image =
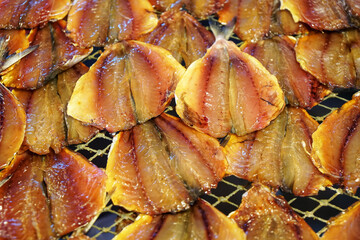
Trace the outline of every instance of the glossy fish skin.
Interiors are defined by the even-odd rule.
[[[223,9],[218,12],[219,16],[219,21],[225,24],[229,23],[236,17],[234,32],[241,40],[248,41],[256,41],[275,35],[292,35],[304,32],[306,31],[305,27],[301,24],[294,22],[289,12],[280,10],[280,4],[279,0],[263,0],[259,1],[251,0],[228,0]]]
[[[340,239],[355,240],[359,238],[359,233],[360,211],[360,204],[358,201],[348,208],[345,212],[340,214],[334,218],[330,220],[327,231],[324,234],[321,239],[324,240],[336,240]]]
[[[7,167],[10,163],[11,160],[19,150],[23,141],[25,135],[26,117],[24,109],[21,104],[7,88],[0,83],[0,153],[0,169]]]
[[[177,118],[163,114],[153,120],[136,126],[131,130],[119,133],[114,139],[110,151],[106,172],[109,178],[107,191],[111,193],[114,204],[122,206],[128,210],[149,214],[158,214],[168,212],[175,212],[190,208],[189,204],[195,200],[202,193],[209,190],[217,185],[224,175],[227,164],[221,148],[217,140],[186,126]]]
[[[167,105],[173,97],[173,92],[180,78],[185,70],[172,56],[168,51],[160,47],[136,41],[125,41],[107,47],[94,65],[90,68],[89,72],[82,76],[76,85],[73,93],[68,105],[68,114],[74,118],[102,129],[106,129],[110,132],[129,129],[137,124],[159,115],[164,111]]]
[[[205,54],[207,49],[212,45],[215,39],[212,33],[210,32],[188,13],[177,8],[173,8],[162,14],[157,26],[153,31],[142,37],[142,40],[149,43],[160,46],[170,51],[177,61],[181,63],[183,59],[188,67],[192,62],[201,57]]]
[[[284,198],[276,195],[270,191],[270,189],[260,184],[256,184],[243,195],[242,201],[240,207],[234,212],[229,215],[245,232],[248,240],[257,239],[280,240],[296,239],[311,240],[319,238],[307,223],[299,216],[294,212]]]
[[[22,159],[14,171],[12,176],[0,187],[0,206],[2,210],[0,213],[0,239],[57,239],[61,236],[70,232],[87,223],[98,214],[105,205],[105,194],[106,176],[103,170],[99,169],[84,158],[80,154],[72,152],[68,149],[64,149],[58,154],[51,153],[44,157],[28,152],[23,153],[17,156]]]
[[[41,157],[27,153],[21,155],[22,160],[11,178],[0,187],[0,206],[2,210],[0,213],[0,239],[19,239],[34,240],[41,239],[45,240],[50,239],[55,239],[51,224],[50,211],[44,190],[42,184],[43,178]]]
[[[345,10],[345,6],[342,1],[336,0],[320,1],[322,0],[310,0],[312,1],[302,0],[298,1],[292,0],[281,0],[281,9],[286,9],[290,11],[295,21],[296,22],[300,21],[306,23],[312,28],[319,30],[327,30],[332,31],[339,30],[350,27],[350,23],[348,20],[348,16]]]
[[[66,140],[67,144],[77,144],[88,141],[98,132],[97,128],[91,126],[87,126],[83,123],[71,117],[66,114],[67,106],[72,94],[74,88],[76,83],[80,77],[88,71],[88,67],[86,67],[83,63],[79,63],[73,67],[63,72],[57,76],[57,91],[60,97],[62,104],[62,108],[65,116],[66,130]]]
[[[24,89],[36,89],[42,86],[51,79],[55,77],[59,73],[71,67],[79,62],[89,54],[91,53],[92,49],[84,49],[74,46],[70,39],[66,37],[63,31],[66,23],[63,21],[59,21],[55,23],[47,24],[44,28],[32,30],[30,34],[34,39],[31,44],[31,46],[38,45],[38,48],[28,55],[23,58],[8,71],[6,73],[1,80],[5,86]],[[48,61],[44,61],[44,59],[48,59]]]
[[[321,99],[331,92],[324,86],[317,81],[317,79],[307,72],[304,71],[296,60],[296,56],[294,48],[295,46],[295,39],[285,36],[281,37],[274,37],[270,39],[262,40],[255,43],[247,42],[241,46],[242,51],[252,55],[260,61],[265,66],[268,71],[276,76],[283,91],[290,105],[295,106],[299,106],[305,108],[310,108],[317,104]]]
[[[311,154],[314,160],[314,164],[318,167],[320,171],[332,177],[333,183],[340,183],[347,191],[355,193],[359,185],[360,172],[358,166],[360,133],[359,122],[360,110],[360,98],[359,93],[356,93],[351,100],[346,103],[339,109],[330,114],[313,134],[313,145]]]
[[[69,32],[69,36],[78,44],[83,47],[100,46],[104,46],[105,43],[124,40],[136,39],[141,35],[150,32],[157,24],[158,19],[151,5],[148,0],[107,0],[103,1],[97,0],[75,0],[71,8],[68,17],[67,31]]]
[[[285,190],[289,191],[298,196],[304,196],[315,195],[321,189],[327,186],[331,185],[331,181],[321,174],[313,164],[310,154],[312,141],[311,134],[316,130],[318,123],[311,118],[304,110],[297,108],[286,108],[269,126],[257,132],[241,137],[232,134],[225,148],[227,159],[229,163],[228,174],[233,174],[250,181],[257,182],[276,188],[280,187]]]
[[[70,0],[6,0],[0,0],[0,12],[2,13],[2,17],[0,20],[0,28],[11,29],[25,28],[29,29],[45,25],[47,22],[52,21],[60,20],[66,16],[70,8]]]
[[[105,196],[106,176],[103,170],[98,168],[81,155],[65,148],[58,154],[51,153],[47,155],[45,161],[44,180],[46,184],[47,194],[51,203],[51,208],[52,220],[55,229],[58,236],[62,236],[91,221],[105,206]]]
[[[193,127],[198,130],[217,138],[223,137],[230,131],[234,132],[238,135],[243,135],[263,128],[269,124],[281,111],[285,105],[283,93],[278,84],[276,78],[272,75],[253,57],[243,52],[232,42],[227,41],[223,39],[218,39],[203,58],[197,60],[191,64],[180,81],[175,91],[177,105],[176,110],[178,114],[186,124]]]
[[[355,87],[356,75],[356,71],[353,58],[347,37],[347,32],[328,32],[324,33],[313,33],[306,36],[303,36],[299,39],[295,48],[297,60],[305,71],[307,71],[317,78],[320,82],[332,89],[338,87],[346,88]]]
[[[55,152],[59,152],[66,144],[64,116],[61,100],[57,92],[56,81],[52,81],[45,86],[34,91],[20,90],[13,90],[14,95],[18,98],[23,105],[26,112],[26,126],[24,143],[29,149],[31,151],[41,155],[49,153],[51,147]]]
[[[202,239],[207,239],[211,240],[216,239],[224,239],[241,240],[246,238],[245,233],[232,221],[215,208],[203,200],[199,199],[197,203],[188,211],[175,214],[165,214],[158,216],[140,215],[134,223],[128,226],[113,239],[115,240],[132,239],[141,240],[154,239],[158,240],[173,239],[183,240]]]

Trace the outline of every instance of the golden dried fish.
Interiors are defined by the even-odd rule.
[[[151,5],[148,0],[119,0],[115,1],[111,0],[79,0],[74,2],[70,10],[68,17],[67,31],[69,32],[69,36],[78,44],[83,47],[103,46],[108,42],[112,43],[119,40],[137,39],[141,35],[150,32],[157,24],[158,19]]]
[[[43,177],[41,156],[25,153],[20,156],[22,160],[17,168],[11,178],[0,187],[0,205],[1,209],[0,214],[0,239],[12,239],[35,240],[39,239],[44,240],[54,238],[54,233],[51,227],[51,221],[50,212],[43,186]]]
[[[314,164],[318,167],[320,171],[332,177],[333,183],[339,183],[344,186],[346,190],[355,193],[357,188],[359,187],[360,171],[358,167],[358,161],[360,148],[358,144],[360,140],[360,129],[359,125],[360,119],[360,94],[356,93],[353,97],[353,99],[344,104],[340,109],[330,114],[313,134],[313,142],[312,155],[314,160]]]
[[[243,52],[232,42],[219,38],[207,52],[205,56],[192,63],[187,70],[180,81],[175,91],[177,105],[175,110],[181,118],[187,125],[192,126],[198,130],[217,138],[223,137],[232,130],[238,135],[244,135],[263,128],[267,126],[282,110],[285,104],[284,99],[284,95],[277,81],[276,77],[270,74],[260,62],[253,57]]]
[[[163,114],[157,118],[137,126],[130,130],[119,133],[114,139],[109,155],[106,171],[109,180],[107,184],[107,191],[112,193],[112,200],[114,204],[122,206],[128,210],[151,214],[180,211],[189,208],[191,202],[195,201],[201,193],[215,187],[224,175],[227,164],[221,147],[216,139],[190,128],[174,117]]]
[[[351,50],[351,44],[348,39],[347,35],[352,33],[346,32],[326,32],[324,33],[314,33],[300,37],[295,48],[297,60],[305,71],[307,71],[316,77],[321,83],[325,84],[331,88],[340,87],[344,88],[357,87],[360,85],[359,80],[357,80],[356,72],[356,68]],[[356,41],[360,43],[360,38]]]
[[[351,23],[348,19],[348,15],[345,9],[344,1],[336,0],[329,0],[325,1],[319,0],[282,0],[281,9],[286,9],[290,11],[295,22],[303,22],[307,24],[311,27],[318,30],[327,30],[332,31],[350,27]]]
[[[12,175],[4,184],[0,186],[0,204],[2,211],[0,211],[0,239],[54,239],[66,234],[87,223],[98,214],[105,205],[105,185],[106,177],[103,171],[90,163],[82,156],[69,150],[65,149],[58,154],[52,153],[46,156],[44,162],[41,156],[26,152],[19,156],[22,160]]]
[[[359,239],[360,215],[360,202],[357,202],[350,207],[343,213],[340,214],[336,217],[331,220],[328,226],[328,229],[322,237],[321,240],[335,240],[342,239],[351,240],[355,240]]]
[[[21,104],[13,95],[9,90],[0,83],[0,154],[0,169],[7,167],[14,156],[19,150],[23,141],[25,134],[26,117],[24,109]],[[2,171],[0,176],[3,174]]]
[[[319,189],[331,185],[331,181],[321,174],[313,164],[310,155],[312,142],[311,135],[316,129],[319,124],[309,116],[305,110],[298,108],[286,108],[270,125],[262,130],[246,136],[240,137],[232,134],[225,148],[227,159],[229,163],[228,174],[233,174],[250,181],[259,182],[270,186],[276,188],[280,187],[291,192],[295,195],[302,196],[314,195],[318,193]]]
[[[98,168],[81,155],[65,148],[58,154],[51,153],[45,158],[44,179],[46,185],[47,195],[50,201],[52,221],[55,230],[58,236],[62,236],[91,221],[105,206],[105,199],[106,177],[104,171]]]
[[[324,97],[330,93],[325,86],[319,83],[316,78],[301,68],[299,63],[296,60],[295,50],[294,49],[296,40],[286,36],[281,37],[274,37],[270,39],[263,40],[253,43],[248,42],[242,45],[241,48],[244,52],[250,54],[259,60],[266,68],[271,73],[276,76],[282,89],[283,90],[288,101],[292,106],[299,106],[305,108],[310,108],[317,104]]]
[[[213,35],[193,17],[189,14],[176,8],[173,8],[162,14],[157,26],[153,31],[141,38],[145,42],[160,46],[170,51],[177,61],[182,62],[184,59],[186,66],[188,66],[197,59],[205,55],[206,51],[213,43],[215,39]]]
[[[82,76],[76,85],[73,93],[68,105],[68,114],[78,120],[112,132],[129,129],[139,123],[146,121],[161,114],[173,97],[173,92],[180,78],[185,70],[172,56],[168,51],[160,47],[149,44],[136,41],[123,41],[123,42],[108,46],[94,65],[90,68],[89,72]]]
[[[0,0],[0,12],[2,13],[2,17],[0,19],[0,28],[12,29],[23,28],[34,28],[40,25],[41,26],[45,25],[48,21],[56,21],[64,18],[67,14],[70,8],[70,0]]]
[[[279,240],[290,240],[294,239],[313,240],[320,239],[305,221],[293,211],[284,198],[277,196],[266,187],[257,183],[247,192],[243,195],[241,204],[238,210],[237,210],[229,216],[245,231],[248,240],[256,239]]]
[[[34,39],[31,44],[31,46],[38,45],[37,49],[22,59],[3,75],[1,80],[5,86],[10,87],[26,89],[35,89],[41,87],[48,81],[53,78],[59,73],[71,67],[82,60],[84,58],[93,50],[89,49],[84,49],[74,46],[70,39],[66,37],[63,31],[66,23],[63,21],[59,21],[55,23],[47,24],[44,28],[32,30],[30,34]],[[43,60],[47,58],[47,62]]]
[[[250,0],[246,1],[236,0],[229,0],[221,11],[219,11],[219,21],[223,23],[227,24],[236,18],[234,31],[242,40],[251,41],[255,41],[274,35],[292,35],[307,31],[302,24],[295,23],[288,11],[279,10],[280,4],[279,0]]]
[[[211,240],[220,239],[239,240],[246,239],[245,233],[231,220],[215,208],[203,200],[199,200],[190,210],[175,214],[165,214],[158,216],[140,215],[133,224],[128,226],[113,239],[115,240],[132,239],[140,240],[157,239],[155,240],[170,239],[186,240],[201,239],[206,239]]]
[[[25,139],[24,143],[28,148],[31,151],[41,155],[50,153],[50,147],[58,154],[64,146],[71,144],[75,144],[88,141],[94,135],[99,131],[95,128],[90,126],[86,126],[82,123],[74,119],[66,114],[66,107],[71,95],[76,82],[88,69],[86,66],[81,63],[58,75],[57,79],[53,80],[44,86],[34,91],[14,89],[13,93],[20,101],[25,109],[27,122],[25,134]]]

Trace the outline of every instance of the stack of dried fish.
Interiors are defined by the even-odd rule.
[[[331,114],[319,125],[306,111],[317,104],[335,89],[360,87],[360,18],[360,5],[357,1],[228,0],[64,0],[0,0],[0,64],[1,68],[0,101],[0,239],[51,239],[63,236],[92,221],[106,205],[106,193],[114,204],[140,214],[135,222],[124,228],[114,239],[315,239],[319,238],[305,221],[294,213],[284,199],[274,194],[278,189],[300,196],[316,195],[321,189],[336,183],[353,193],[359,187],[360,131],[358,125],[360,113],[360,95],[356,95],[339,110]],[[229,218],[198,197],[216,187],[223,177],[231,174],[255,183],[244,196],[241,206]],[[105,171],[95,166],[80,154],[72,152],[66,146],[89,141],[98,131],[108,131],[114,135]],[[358,221],[358,205],[333,223],[324,238],[332,238],[345,228],[349,240],[358,228],[343,223],[342,217]],[[101,54],[90,68],[81,63],[95,49],[101,49]],[[177,117],[164,113],[171,102],[175,107]],[[211,30],[198,21],[211,18]],[[228,39],[233,33],[239,38],[237,44]],[[214,24],[214,17],[226,27]],[[217,138],[224,138],[221,146]]]

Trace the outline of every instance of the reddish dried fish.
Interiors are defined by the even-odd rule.
[[[160,46],[170,51],[177,61],[182,62],[183,59],[188,67],[192,62],[205,55],[206,51],[213,43],[215,39],[213,35],[193,17],[186,12],[175,8],[163,13],[156,28],[150,33],[142,37],[142,40],[149,43]]]
[[[313,33],[300,38],[295,48],[297,60],[305,71],[307,71],[316,77],[321,83],[325,84],[331,88],[339,87],[346,88],[360,86],[356,79],[356,70],[351,52],[351,44],[349,44],[347,37],[348,32],[327,32],[325,33]]]
[[[157,24],[158,19],[151,5],[148,0],[118,0],[114,1],[110,0],[76,0],[73,4],[69,12],[67,30],[69,32],[69,36],[78,44],[83,47],[103,46],[108,42],[112,43],[119,40],[137,39],[141,35],[150,32]]]
[[[98,168],[81,155],[65,148],[58,154],[51,153],[47,155],[45,161],[44,180],[46,184],[47,194],[51,203],[50,205],[51,209],[52,220],[56,232],[58,236],[62,236],[91,221],[105,206],[105,200],[106,176],[103,170]]]
[[[173,97],[173,92],[180,78],[183,74],[185,70],[172,56],[168,51],[160,47],[149,44],[136,41],[125,41],[120,43],[108,46],[94,65],[90,68],[89,72],[81,77],[76,85],[68,106],[68,114],[76,119],[112,132],[129,129],[137,124],[137,122],[141,123],[162,113]]]
[[[43,186],[43,177],[41,156],[25,153],[21,155],[22,160],[17,168],[11,178],[0,187],[0,239],[15,239],[32,240],[41,239],[45,240],[54,237],[54,233],[51,227],[51,221],[50,212]]]
[[[222,213],[203,200],[199,200],[190,210],[175,214],[166,214],[158,216],[141,215],[134,223],[128,226],[114,238],[114,240],[129,239],[139,240],[160,239],[180,239],[184,240],[191,239],[207,239],[211,240],[216,239],[224,239],[239,240],[246,239],[245,233],[232,221],[229,219]]]
[[[359,182],[360,176],[360,170],[358,167],[358,161],[360,148],[359,144],[360,138],[360,94],[358,93],[353,96],[353,99],[344,104],[340,109],[330,114],[313,134],[313,143],[312,154],[315,164],[319,169],[322,172],[333,178],[333,182],[342,184],[346,190],[355,193],[360,184]]]
[[[318,123],[309,116],[305,110],[298,108],[286,108],[268,127],[255,133],[241,137],[232,134],[225,148],[229,164],[228,173],[233,174],[250,181],[259,182],[276,188],[280,187],[291,192],[295,195],[302,196],[315,195],[321,189],[332,184],[325,176],[321,174],[313,164],[310,154],[312,141],[311,134],[316,130]]]
[[[27,121],[24,143],[28,148],[31,151],[41,155],[50,153],[50,147],[58,154],[64,146],[88,141],[93,136],[99,131],[95,128],[90,126],[86,126],[82,123],[74,119],[66,114],[66,107],[71,95],[76,82],[88,69],[84,64],[77,64],[72,68],[58,75],[58,78],[53,80],[43,87],[33,91],[27,90],[21,90],[17,89],[13,90],[14,95],[19,99],[25,109]]]
[[[308,240],[320,239],[307,223],[293,211],[285,199],[272,193],[268,188],[258,184],[256,184],[247,192],[243,195],[241,204],[238,210],[232,213],[230,216],[245,232],[248,240],[258,239],[277,240],[299,239]]]
[[[38,45],[37,49],[22,59],[11,69],[3,76],[1,80],[5,86],[10,87],[26,89],[35,89],[41,87],[48,81],[53,78],[59,73],[71,67],[85,58],[93,49],[84,49],[74,46],[70,39],[66,37],[63,31],[66,23],[63,20],[58,22],[49,24],[44,27],[45,28],[32,30],[30,34],[34,39],[31,44],[31,46]],[[47,58],[47,62],[43,60]]]
[[[13,95],[9,90],[0,83],[0,154],[0,169],[7,167],[14,156],[19,150],[23,141],[25,134],[26,117],[24,109],[21,104]],[[2,171],[0,176],[4,174]]]
[[[0,213],[0,239],[52,239],[66,234],[87,223],[98,214],[105,205],[105,186],[106,176],[103,171],[90,163],[82,156],[69,150],[65,149],[58,154],[53,154],[47,155],[44,162],[41,156],[26,152],[19,156],[22,160],[12,175],[0,188],[0,206],[2,210]]]
[[[96,127],[88,126],[66,114],[67,110],[67,105],[70,99],[78,79],[88,71],[88,67],[81,63],[79,63],[73,67],[63,72],[57,76],[57,91],[62,103],[62,108],[65,116],[66,130],[67,128],[66,140],[67,144],[77,144],[88,141],[99,131]]]
[[[335,240],[342,239],[351,240],[355,240],[359,239],[360,215],[360,202],[358,202],[353,205],[347,209],[345,213],[342,213],[330,221],[330,224],[328,225],[328,229],[322,237],[321,240]]]
[[[255,41],[273,35],[292,35],[307,31],[302,24],[295,23],[292,18],[289,12],[280,10],[280,2],[277,0],[259,0],[261,1],[251,0],[244,1],[238,0],[229,0],[224,7],[219,13],[219,21],[223,23],[227,24],[236,18],[234,31],[242,40],[251,41]]]
[[[319,0],[282,0],[281,9],[286,9],[290,11],[296,23],[300,21],[305,23],[315,29],[320,30],[327,30],[332,31],[350,27],[352,23],[348,20],[348,16],[345,7],[344,2],[339,0],[329,0],[325,1]]]
[[[175,91],[177,104],[176,110],[179,115],[186,124],[195,128],[214,137],[223,137],[232,130],[238,135],[243,135],[266,127],[282,110],[285,104],[284,99],[284,95],[277,81],[276,77],[270,74],[260,62],[253,57],[243,52],[232,42],[222,39],[218,39],[208,51],[204,57],[192,63],[180,81]]]
[[[221,147],[216,139],[195,130],[185,125],[177,118],[163,114],[157,118],[140,125],[135,126],[132,130],[119,133],[114,139],[109,155],[106,171],[109,180],[107,184],[107,191],[112,193],[112,200],[114,204],[122,206],[129,210],[150,214],[156,214],[180,211],[189,208],[189,204],[197,199],[200,194],[216,186],[224,175],[227,164]]]
[[[70,8],[70,0],[0,0],[0,12],[2,13],[2,17],[0,19],[0,28],[12,29],[25,28],[34,28],[38,26],[42,26],[50,21],[56,21],[64,18],[67,14]]]
[[[271,73],[276,76],[282,89],[283,90],[288,101],[292,106],[299,106],[305,108],[310,108],[317,104],[324,97],[330,93],[330,92],[327,88],[321,84],[310,74],[304,71],[296,60],[295,50],[294,49],[296,40],[286,36],[282,37],[274,37],[270,39],[262,40],[255,43],[246,43],[240,47],[242,50],[258,59],[266,68]]]

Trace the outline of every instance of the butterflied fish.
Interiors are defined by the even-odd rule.
[[[231,213],[230,218],[234,219],[238,226],[242,228],[245,232],[248,240],[258,239],[277,240],[293,240],[297,239],[310,240],[320,239],[307,223],[298,215],[294,212],[284,198],[276,195],[270,191],[270,189],[260,184],[256,184],[243,195],[241,205],[235,212]]]
[[[321,172],[330,176],[334,183],[339,183],[344,186],[346,190],[355,193],[357,188],[359,187],[360,171],[358,167],[360,147],[359,145],[360,137],[360,128],[359,124],[360,120],[360,94],[356,93],[353,97],[353,99],[344,104],[341,108],[331,113],[323,122],[313,134],[312,154],[315,164]]]
[[[153,31],[141,38],[143,41],[160,46],[170,51],[177,61],[181,63],[183,59],[187,67],[193,62],[204,55],[205,55],[207,48],[211,46],[215,39],[211,32],[199,23],[196,19],[186,12],[175,8],[169,10],[161,15],[161,17],[157,26]]]
[[[11,178],[0,187],[0,239],[46,240],[49,239],[55,239],[55,234],[51,226],[51,219],[49,206],[46,198],[46,194],[43,185],[42,161],[40,156],[25,152],[20,157],[22,161],[18,165]]]
[[[295,23],[288,11],[280,10],[280,0],[245,0],[247,1],[239,0],[229,0],[221,11],[218,12],[220,22],[228,24],[230,22],[235,18],[236,19],[234,33],[241,39],[245,41],[257,41],[275,35],[292,35],[306,32],[306,28],[301,24]]]
[[[66,22],[62,21],[59,21],[55,23],[48,24],[43,28],[39,29],[35,29],[30,32],[31,38],[35,38],[31,42],[31,46],[38,46],[35,50],[23,58],[2,76],[1,80],[5,86],[10,87],[26,89],[35,89],[40,87],[53,78],[59,73],[73,66],[91,53],[92,49],[84,49],[74,46],[70,39],[65,36],[64,29]],[[45,62],[44,59],[48,59]]]
[[[275,76],[271,75],[260,62],[250,55],[241,51],[234,43],[219,37],[213,45],[208,50],[204,57],[195,61],[189,66],[176,88],[175,92],[177,105],[176,111],[180,117],[186,124],[212,136],[218,138],[223,137],[231,131],[239,135],[244,135],[263,128],[267,126],[282,110],[285,104],[283,92],[280,87]]]
[[[99,131],[95,127],[87,126],[71,117],[66,114],[66,107],[72,93],[74,87],[77,81],[88,69],[84,64],[80,63],[60,74],[54,79],[43,87],[36,90],[26,90],[14,89],[13,92],[22,104],[26,112],[26,128],[24,145],[31,151],[41,155],[49,153],[51,148],[58,154],[64,146],[88,141],[93,136]]]
[[[0,11],[2,14],[0,21],[0,28],[12,29],[25,28],[27,29],[45,25],[48,21],[55,21],[63,19],[67,14],[69,10],[71,5],[70,0],[0,0]]]
[[[136,126],[131,130],[119,133],[114,139],[110,151],[106,171],[108,178],[107,191],[111,193],[113,203],[122,206],[128,210],[151,214],[158,214],[168,212],[175,212],[190,208],[190,203],[196,200],[201,193],[215,187],[224,175],[227,164],[221,148],[217,140],[205,134],[199,132],[185,125],[178,118],[163,114],[153,120]]]
[[[51,153],[44,158],[38,155],[26,152],[18,156],[22,159],[10,178],[0,187],[0,239],[57,239],[62,236],[91,221],[101,210],[105,205],[105,186],[106,176],[103,170],[99,169],[82,156],[67,149],[64,149],[58,154]]]
[[[235,175],[248,180],[268,185],[275,188],[281,187],[283,189],[291,192],[295,195],[305,196],[317,194],[319,190],[327,186],[332,185],[331,181],[321,174],[313,164],[310,154],[312,141],[311,134],[316,130],[318,123],[309,116],[304,109],[297,108],[286,108],[269,126],[257,132],[241,137],[234,135],[230,135],[230,138],[225,148],[227,159],[229,163],[228,173]]]
[[[313,32],[308,35],[305,35],[299,38],[295,48],[297,61],[298,61],[304,70],[310,73],[318,79],[318,81],[326,85],[332,89],[337,87],[346,88],[360,86],[359,80],[357,80],[356,71],[356,66],[354,61],[353,54],[356,56],[355,52],[352,53],[351,46],[356,46],[355,43],[360,43],[360,39],[353,35],[352,42],[349,41],[347,35],[351,33],[345,31],[343,32]]]
[[[75,0],[69,12],[67,28],[70,37],[78,44],[83,47],[102,46],[109,42],[112,43],[115,41],[132,39],[136,39],[141,35],[150,32],[157,24],[158,20],[156,15],[153,11],[152,7],[148,0]]]
[[[274,37],[270,39],[263,40],[253,43],[248,42],[242,45],[241,48],[244,52],[250,54],[259,60],[270,72],[276,76],[288,102],[293,106],[299,106],[305,108],[310,108],[317,104],[324,97],[330,93],[324,85],[320,84],[316,78],[307,72],[304,71],[296,60],[295,50],[294,49],[296,40],[286,36],[281,37]]]
[[[173,57],[170,52],[160,47],[137,41],[123,41],[123,42],[108,46],[88,72],[79,79],[69,102],[67,111],[69,115],[83,122],[96,126],[101,129],[106,129],[111,132],[129,129],[137,124],[148,120],[161,114],[173,97],[173,92],[180,78],[185,70]]]
[[[354,7],[353,1],[327,0],[328,1],[316,0],[281,0],[281,9],[286,9],[290,11],[293,17],[296,22],[300,21],[306,23],[311,27],[318,30],[326,30],[333,31],[348,28],[354,24],[350,19],[353,12],[351,9],[348,13],[346,9]],[[351,4],[346,5],[347,1]],[[355,7],[353,11],[356,11]]]
[[[128,226],[113,239],[116,240],[130,239],[139,240],[148,240],[152,239],[157,240],[165,240],[172,239],[183,240],[204,239],[213,240],[218,239],[241,240],[246,239],[245,233],[232,221],[214,207],[203,200],[199,200],[192,208],[187,211],[175,214],[165,214],[157,216],[144,215],[140,215],[133,224]]]

